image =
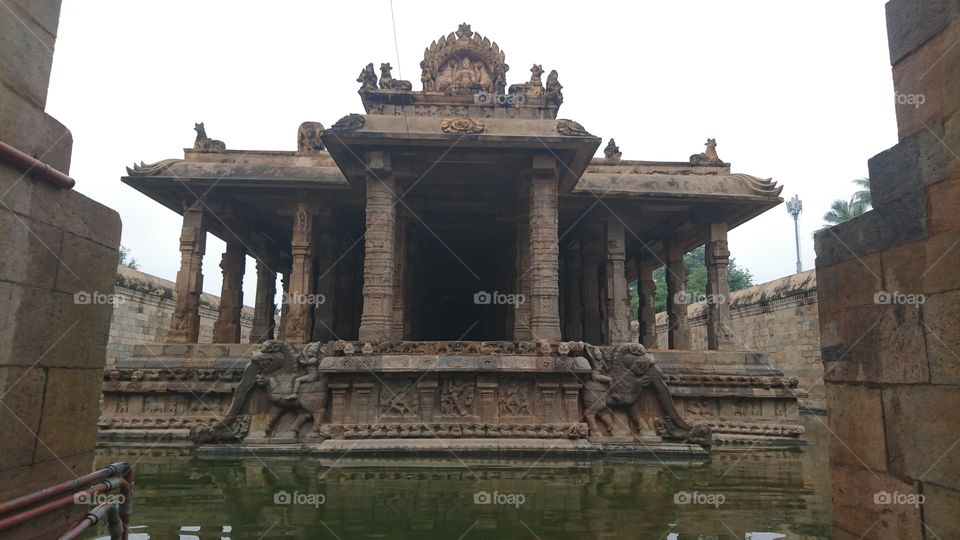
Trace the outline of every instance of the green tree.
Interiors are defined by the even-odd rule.
[[[852,181],[859,189],[855,192],[848,201],[840,199],[835,200],[830,207],[830,211],[823,215],[823,219],[827,222],[823,228],[846,222],[862,214],[871,208],[872,200],[870,190],[870,182],[869,178],[860,178]]]
[[[141,268],[137,260],[131,256],[131,250],[125,246],[121,245],[119,249],[119,265],[125,266],[135,270]]]
[[[687,292],[693,298],[702,298],[706,296],[707,271],[705,261],[705,250],[703,245],[685,254],[684,259],[688,269]],[[732,257],[728,267],[728,278],[731,292],[748,288],[754,285],[752,273],[748,270],[738,266]],[[660,266],[653,274],[656,290],[655,308],[657,312],[664,311],[666,307],[667,291],[665,266]],[[639,300],[637,290],[637,281],[630,283],[631,307],[631,319],[635,320],[637,315]]]

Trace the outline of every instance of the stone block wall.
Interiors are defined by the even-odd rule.
[[[76,192],[25,173],[22,167],[0,158],[0,289],[0,500],[5,500],[91,471],[99,410],[98,403],[112,308],[111,303],[77,302],[78,293],[111,294],[122,225],[118,213]],[[0,116],[0,140],[64,172],[69,170],[72,146],[71,132],[44,111],[60,6],[60,0],[8,0],[0,11]],[[4,539],[56,538],[87,512],[86,506],[72,506],[0,534]]]
[[[856,219],[821,232],[816,237],[820,322],[831,438],[833,521],[835,538],[960,538],[960,416],[960,262],[960,47],[960,3],[955,0],[893,0],[886,5],[889,44],[900,143],[868,160],[874,209]]]
[[[163,342],[169,329],[172,314],[175,308],[174,283],[124,266],[117,266],[116,272],[114,307],[106,358],[108,368],[116,365],[117,360],[128,358],[132,355],[134,346]],[[218,314],[219,297],[203,293],[200,302],[200,343],[212,343],[213,326]],[[241,313],[241,343],[247,343],[252,324],[253,308],[245,306]]]
[[[801,400],[804,407],[819,410],[826,408],[821,358],[817,300],[817,285],[815,272],[810,270],[732,293],[730,299],[732,323],[731,329],[737,341],[737,349],[767,354],[773,365],[789,377],[797,377],[800,381],[799,387],[807,391],[809,396]],[[704,301],[688,305],[688,314],[691,332],[692,349],[707,349],[707,306]],[[666,312],[660,312],[656,317],[658,340],[662,347],[666,346],[669,325]]]

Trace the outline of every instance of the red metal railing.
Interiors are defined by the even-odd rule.
[[[133,509],[133,471],[128,463],[119,462],[75,479],[48,487],[0,504],[0,531],[6,530],[51,512],[76,504],[89,504],[100,499],[101,494],[118,492],[120,496],[116,502],[103,502],[96,507],[61,537],[61,540],[78,538],[80,534],[106,518],[111,540],[127,540],[129,532],[129,519]]]

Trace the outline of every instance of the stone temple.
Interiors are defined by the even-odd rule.
[[[175,310],[165,342],[141,347],[105,374],[103,435],[123,439],[169,437],[273,449],[295,443],[319,452],[344,448],[417,451],[440,448],[514,450],[550,448],[562,452],[695,452],[711,443],[790,443],[800,439],[795,400],[804,393],[762,355],[746,352],[729,330],[728,231],[782,202],[775,182],[732,172],[709,139],[705,151],[680,162],[626,160],[612,139],[597,159],[602,140],[576,121],[556,118],[564,97],[557,73],[534,64],[526,81],[508,85],[506,56],[497,44],[463,24],[424,50],[419,91],[411,81],[393,79],[390,64],[367,64],[357,80],[365,114],[347,114],[329,127],[309,121],[299,126],[296,151],[232,150],[196,123],[197,139],[184,157],[131,167],[122,181],[183,216]],[[708,273],[708,351],[691,351],[683,253],[705,244]],[[221,301],[212,344],[197,344],[206,233],[225,240]],[[240,343],[241,286],[247,255],[256,260],[257,286],[250,343]],[[653,270],[667,266],[669,338],[660,344],[656,333]],[[639,311],[631,314],[628,283],[638,281]],[[631,331],[630,318],[639,320],[639,338]]]

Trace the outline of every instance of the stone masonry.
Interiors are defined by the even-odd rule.
[[[735,292],[730,295],[731,329],[738,349],[768,354],[775,365],[787,376],[800,378],[800,386],[809,392],[809,397],[801,400],[804,407],[822,411],[826,407],[820,349],[820,333],[818,323],[817,288],[815,272],[811,270]],[[707,305],[703,302],[689,304],[688,313],[692,350],[707,349]],[[658,340],[659,344],[667,344],[669,323],[666,311],[656,316]]]
[[[960,538],[960,446],[958,442],[960,398],[960,235],[960,53],[960,4],[955,0],[892,0],[886,4],[888,36],[900,143],[869,160],[873,210],[853,220],[818,233],[815,237],[821,337],[830,428],[833,435],[830,450],[834,538]]]
[[[66,186],[54,183],[41,167],[29,168],[0,157],[0,243],[4,254],[0,261],[0,477],[0,500],[6,500],[92,471],[102,377],[112,304],[102,300],[112,293],[121,229],[119,214]],[[0,141],[62,173],[69,172],[72,149],[71,131],[44,112],[60,7],[60,0],[10,0],[0,11],[0,120]],[[57,538],[89,510],[85,505],[74,505],[3,532],[3,538],[24,539]]]

